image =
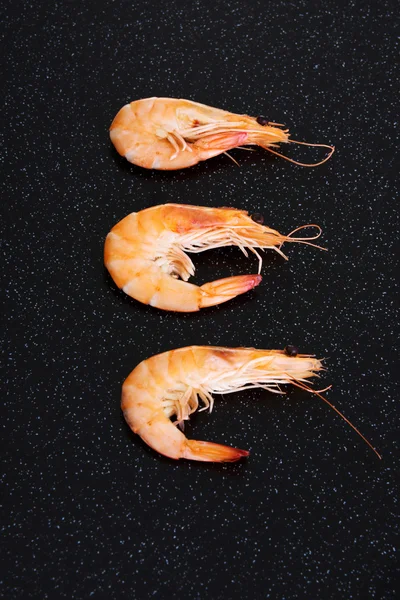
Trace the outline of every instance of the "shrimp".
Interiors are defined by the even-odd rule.
[[[312,144],[289,139],[288,129],[283,129],[284,125],[271,122],[260,116],[256,118],[245,115],[241,115],[183,99],[152,97],[131,102],[123,107],[117,114],[110,127],[110,137],[118,153],[134,164],[149,169],[174,170],[189,167],[234,148],[250,145],[257,145],[297,165],[311,167],[321,165],[331,157],[336,148],[325,144]],[[274,149],[279,147],[279,143],[295,143],[329,149],[329,154],[322,160],[314,164],[301,163],[277,153]]]
[[[205,441],[189,440],[176,425],[181,426],[199,406],[199,399],[204,405],[203,410],[212,410],[214,402],[212,394],[226,394],[253,388],[261,388],[274,393],[284,393],[280,386],[284,384],[292,384],[317,395],[339,414],[381,458],[374,448],[362,435],[321,393],[327,390],[314,390],[306,384],[307,379],[315,375],[323,369],[321,361],[309,354],[299,354],[295,346],[288,346],[283,350],[262,350],[251,348],[234,348],[203,346],[191,346],[162,353],[143,361],[134,369],[123,383],[121,407],[126,421],[133,432],[139,435],[145,443],[161,454],[174,459],[182,458],[210,462],[233,462],[249,455],[248,451]],[[176,418],[174,424],[170,418]]]
[[[317,227],[318,234],[310,239],[291,237],[298,229],[286,236],[253,220],[246,211],[230,208],[211,208],[174,204],[167,204],[152,207],[129,215],[112,228],[106,238],[104,250],[104,263],[116,285],[134,299],[160,309],[182,312],[192,312],[225,302],[252,289],[260,283],[262,260],[257,249],[273,249],[286,258],[280,248],[284,242],[297,242],[313,245],[310,241],[319,237],[321,230],[316,224],[308,227]],[[187,282],[189,277],[195,273],[195,267],[185,252],[199,253],[205,250],[236,244],[247,257],[247,249],[258,257],[259,265],[258,274],[234,276],[204,284],[200,287]]]

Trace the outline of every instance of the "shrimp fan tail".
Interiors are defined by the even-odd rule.
[[[204,284],[200,289],[201,293],[200,308],[212,306],[225,302],[254,288],[261,282],[261,275],[241,275],[218,280]]]
[[[208,135],[199,139],[195,144],[200,150],[214,152],[212,151],[223,152],[237,147],[246,143],[248,136],[246,132],[230,131],[215,133],[211,135]]]
[[[210,442],[194,440],[186,440],[183,457],[187,459],[206,462],[234,462],[240,460],[240,459],[249,455],[248,451]]]

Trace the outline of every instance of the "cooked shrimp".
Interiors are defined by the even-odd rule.
[[[309,241],[320,236],[320,228],[314,224],[308,227],[317,227],[319,233],[310,239],[291,237],[298,229],[286,236],[253,220],[246,211],[229,208],[211,208],[174,204],[166,204],[149,208],[129,215],[112,228],[106,238],[104,252],[105,264],[117,286],[130,296],[141,302],[161,309],[182,312],[192,312],[225,302],[257,286],[261,280],[260,273],[262,262],[258,249],[273,249],[286,258],[280,249],[283,242],[298,242],[313,245]],[[258,257],[259,263],[258,274],[230,277],[198,286],[188,283],[189,277],[195,273],[194,265],[185,252],[199,253],[205,250],[236,244],[247,257],[247,249]]]
[[[189,440],[176,425],[182,425],[198,407],[200,399],[205,406],[200,410],[212,410],[214,402],[212,394],[225,394],[252,388],[261,388],[274,393],[284,393],[280,386],[284,384],[292,384],[317,395],[332,407],[364,440],[378,454],[371,445],[343,415],[320,394],[326,390],[314,390],[306,384],[307,379],[317,374],[322,368],[321,361],[310,355],[298,353],[294,346],[287,346],[284,351],[276,350],[260,350],[252,348],[230,348],[206,346],[192,346],[163,353],[143,361],[133,370],[123,384],[121,409],[128,424],[151,448],[168,457],[175,459],[183,458],[200,461],[233,462],[249,455],[248,451],[204,441]],[[176,417],[175,423],[171,422],[171,417]]]
[[[335,147],[324,144],[310,144],[289,139],[289,134],[282,124],[270,122],[265,118],[234,114],[223,110],[183,99],[152,97],[131,102],[123,107],[114,118],[110,128],[110,137],[119,154],[135,165],[150,169],[173,170],[189,167],[234,148],[250,145],[257,145],[298,165],[309,167],[321,165],[331,157]],[[329,149],[329,154],[322,160],[314,164],[301,163],[279,154],[273,149],[278,148],[280,143],[296,143]]]

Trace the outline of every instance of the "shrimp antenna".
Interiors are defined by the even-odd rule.
[[[229,152],[224,152],[224,154],[230,158],[239,168],[240,166],[240,165],[237,160],[228,153]]]
[[[285,240],[282,244],[288,241],[301,243],[307,245],[317,248],[321,250],[327,251],[327,248],[322,247],[317,245],[310,242],[319,238],[322,234],[322,230],[320,226],[315,224],[307,224],[299,227],[292,231],[286,236]],[[299,237],[293,238],[293,234],[305,228],[310,228],[312,227],[317,229],[317,233],[314,237],[304,238]]]
[[[364,436],[341,412],[322,395],[322,393],[330,389],[333,386],[328,386],[327,388],[320,390],[315,390],[308,386],[304,383],[297,380],[291,379],[290,383],[299,388],[303,390],[311,393],[317,395],[321,399],[337,413],[364,441],[373,451],[377,455],[380,460],[382,460],[382,457],[372,445]]]
[[[327,148],[331,151],[329,153],[323,160],[316,163],[303,163],[290,158],[273,150],[269,147],[263,146],[264,149],[267,150],[273,154],[286,160],[296,165],[306,167],[316,167],[321,165],[328,161],[331,157],[335,151],[335,147],[330,145],[302,142],[288,139],[287,142],[291,143],[304,145],[314,147],[320,147]]]
[[[240,166],[240,165],[238,161],[230,154],[226,151],[222,154],[224,154],[230,158],[239,168]],[[239,146],[235,148],[251,152],[255,152],[257,150],[253,149],[240,146]]]

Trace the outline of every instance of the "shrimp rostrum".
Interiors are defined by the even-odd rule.
[[[317,395],[332,407],[364,440],[373,449],[371,445],[349,421],[320,394],[325,390],[314,390],[305,382],[323,368],[320,360],[308,354],[299,354],[294,346],[288,346],[283,350],[260,350],[252,348],[234,348],[203,346],[192,346],[169,351],[152,357],[140,363],[130,374],[123,384],[121,407],[125,418],[132,431],[140,436],[145,443],[161,454],[174,459],[186,459],[211,462],[233,462],[249,455],[248,451],[210,442],[187,439],[181,429],[183,424],[198,407],[200,402],[205,406],[200,410],[212,410],[214,402],[213,395],[230,393],[253,388],[261,388],[274,393],[282,393],[281,384],[292,384]]]
[[[324,144],[314,144],[292,140],[288,131],[283,125],[269,121],[264,116],[254,117],[242,114],[237,114],[184,99],[153,97],[134,101],[124,106],[116,115],[110,127],[110,138],[119,154],[135,165],[149,169],[172,170],[186,168],[235,148],[256,145],[300,166],[313,167],[325,163],[334,152],[334,147]],[[275,150],[283,143],[291,143],[328,148],[330,153],[322,160],[313,164],[301,163],[280,154]]]
[[[262,260],[258,250],[273,249],[286,258],[279,247],[285,242],[298,242],[312,245],[309,240],[318,238],[321,229],[314,224],[306,227],[317,227],[318,233],[314,238],[291,237],[298,229],[286,236],[252,219],[246,211],[230,208],[211,208],[174,204],[166,204],[149,208],[136,213],[132,213],[116,224],[106,237],[104,252],[105,264],[117,286],[130,296],[141,302],[161,309],[182,312],[192,312],[225,302],[257,286],[261,280],[260,272]],[[186,252],[197,253],[207,250],[232,245],[238,246],[247,257],[247,249],[258,257],[259,265],[258,274],[242,275],[225,278],[198,286],[188,282],[189,277],[195,274],[195,267]]]

